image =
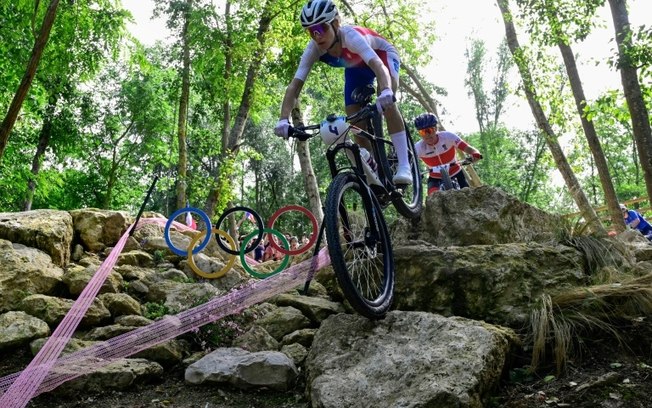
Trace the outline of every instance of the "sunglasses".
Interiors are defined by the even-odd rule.
[[[418,131],[421,136],[425,136],[434,134],[435,132],[436,134],[436,129],[433,127],[427,127],[429,128],[419,129]]]
[[[313,38],[317,36],[324,36],[325,34],[328,30],[329,24],[327,23],[320,23],[306,28],[307,33]]]

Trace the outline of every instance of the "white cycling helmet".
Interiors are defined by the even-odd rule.
[[[333,21],[338,14],[337,6],[330,0],[310,0],[303,8],[301,13],[300,20],[303,27],[307,28],[314,25],[322,23],[329,23]]]

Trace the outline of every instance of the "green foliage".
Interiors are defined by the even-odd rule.
[[[536,131],[525,132],[498,127],[487,129],[483,134],[479,133],[464,137],[469,143],[480,148],[483,154],[488,160],[482,160],[473,166],[483,183],[498,187],[515,196],[520,200],[534,205],[543,209],[550,210],[551,197],[554,193],[550,186],[550,175],[552,167],[550,155],[546,149],[544,140],[540,133]]]
[[[560,42],[570,44],[571,40],[584,40],[596,24],[595,14],[598,8],[604,4],[604,0],[586,0],[579,2],[572,0],[517,0],[524,18],[528,23],[528,32],[538,41],[546,45],[553,46]]]
[[[152,320],[156,320],[161,318],[166,315],[170,315],[170,310],[165,304],[158,302],[148,302],[142,305],[143,311],[143,316],[147,318]]]
[[[619,91],[609,91],[600,96],[596,101],[587,105],[586,110],[587,117],[592,120],[600,137],[603,150],[608,163],[610,172],[618,198],[622,200],[639,197],[645,194],[645,187],[643,175],[634,141],[630,118],[624,97]],[[578,154],[578,165],[588,169],[592,168],[592,162],[584,155]],[[596,183],[596,175],[590,174],[585,182]],[[584,149],[583,144],[577,147],[581,153]],[[596,197],[596,202],[602,202],[600,197]]]

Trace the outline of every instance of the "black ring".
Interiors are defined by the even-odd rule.
[[[220,229],[221,224],[229,214],[240,211],[252,214],[256,222],[259,231],[257,236],[244,252],[245,254],[251,252],[256,248],[263,238],[264,232],[264,224],[262,219],[257,212],[250,208],[242,206],[236,206],[225,211],[220,217],[215,225],[215,228]],[[227,247],[217,235],[216,240],[219,247],[224,251],[232,255],[240,255],[240,250],[233,250]],[[228,231],[228,229],[223,229],[224,231]]]

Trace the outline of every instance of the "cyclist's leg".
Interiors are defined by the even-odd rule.
[[[464,172],[461,170],[452,178],[456,179],[460,187],[460,188],[464,188],[469,187],[469,185],[465,176]]]
[[[429,196],[438,191],[439,191],[441,183],[441,179],[434,178],[429,176],[427,186],[428,184],[428,196]]]
[[[407,136],[404,121],[396,104],[394,104],[385,109],[384,115],[386,119],[388,132],[393,144],[397,155],[398,163],[397,173],[394,178],[394,183],[412,183],[411,172],[409,162]],[[399,78],[400,60],[397,54],[387,53],[383,61],[390,74],[392,90],[396,94],[399,84]]]
[[[352,93],[356,88],[372,84],[375,78],[373,71],[369,67],[346,68],[344,72],[345,76],[344,98],[345,100],[345,110],[347,115],[354,114],[360,110],[360,106],[354,102],[351,96]],[[365,148],[371,152],[372,151],[370,142],[366,139],[362,137],[355,136],[354,139],[358,145]],[[366,129],[366,121],[362,121],[360,122],[354,124],[365,131]]]

